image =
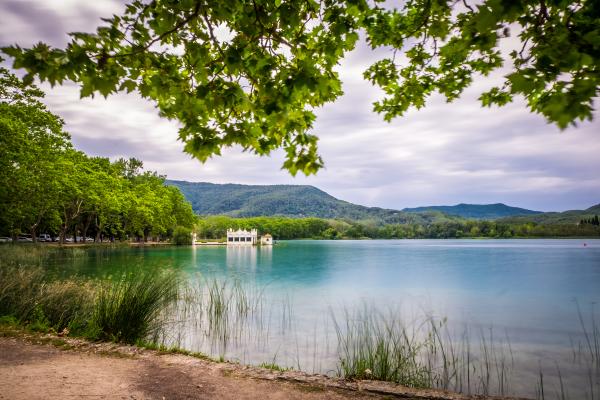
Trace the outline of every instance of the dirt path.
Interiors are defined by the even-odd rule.
[[[298,372],[281,372],[212,361],[176,354],[163,354],[153,351],[107,343],[96,344],[74,339],[60,339],[53,336],[0,337],[0,400],[37,399],[169,399],[367,399],[400,398],[411,399],[466,399],[470,397],[436,391],[418,391],[393,384],[376,382],[351,382]]]
[[[309,386],[304,387],[297,384],[263,381],[235,376],[221,368],[214,368],[219,364],[178,355],[149,356],[145,355],[125,356],[115,352],[99,353],[61,350],[53,346],[30,344],[14,338],[9,339],[3,338],[0,342],[0,399],[96,398],[101,399],[298,399],[322,399],[365,398],[370,396],[355,392],[339,393],[332,389],[324,389],[313,392]]]

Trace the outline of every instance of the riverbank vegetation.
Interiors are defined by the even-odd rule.
[[[57,249],[51,249],[46,247],[9,245],[1,247],[0,268],[0,317],[17,322],[35,331],[55,331],[96,340],[100,339],[126,342],[132,344],[147,337],[161,328],[163,311],[177,299],[179,283],[174,273],[145,271],[98,280],[76,277],[65,279],[57,279],[47,267],[47,261]],[[78,249],[71,249],[62,257],[80,257],[83,253]]]
[[[18,324],[34,331],[134,344],[157,349],[175,349],[179,352],[198,351],[196,347],[184,350],[190,334],[194,339],[194,346],[206,341],[209,355],[224,361],[226,349],[240,345],[257,346],[270,356],[255,363],[272,369],[283,370],[289,369],[308,370],[309,366],[287,363],[295,349],[283,349],[269,341],[273,331],[288,337],[299,336],[294,320],[295,306],[290,296],[271,292],[268,287],[237,280],[222,280],[208,276],[183,276],[161,269],[159,273],[145,270],[100,279],[58,274],[49,262],[52,257],[76,258],[85,256],[85,250],[78,248],[57,248],[44,246],[0,245],[0,323]],[[581,329],[570,337],[571,348],[558,360],[542,354],[540,361],[524,360],[506,333],[500,334],[491,329],[471,329],[454,325],[442,318],[422,315],[406,320],[400,311],[390,307],[387,313],[372,304],[363,303],[346,307],[332,307],[328,318],[335,340],[331,343],[316,342],[312,344],[314,363],[320,358],[334,357],[337,362],[336,375],[347,378],[384,380],[419,388],[438,388],[471,394],[495,395],[512,395],[516,393],[537,393],[537,398],[596,398],[600,391],[600,327],[595,309],[588,314],[578,308]],[[518,374],[525,374],[528,387],[516,386]],[[277,357],[282,352],[288,353],[283,363]]]
[[[225,237],[227,228],[244,229],[256,228],[261,233],[269,233],[277,239],[295,239],[304,238],[327,239],[351,239],[370,238],[374,239],[477,238],[529,238],[552,237],[600,237],[600,227],[592,224],[543,224],[532,222],[509,223],[500,221],[474,220],[463,220],[425,224],[379,224],[375,222],[308,218],[268,217],[235,218],[227,216],[206,216],[197,218],[196,229],[199,238],[216,239]]]
[[[69,134],[65,132],[62,119],[49,111],[41,101],[44,92],[33,86],[28,86],[5,69],[0,68],[0,183],[0,236],[9,236],[15,238],[22,233],[30,235],[33,242],[41,232],[59,237],[62,243],[70,235],[76,241],[91,237],[96,241],[130,238],[145,239],[152,237],[169,238],[177,226],[192,227],[194,220],[192,209],[179,190],[164,184],[165,178],[154,172],[143,171],[143,163],[135,159],[111,161],[106,158],[89,156],[73,147]]]

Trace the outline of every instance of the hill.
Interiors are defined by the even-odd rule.
[[[371,221],[377,223],[417,223],[422,224],[452,220],[457,218],[448,216],[438,211],[430,211],[419,213],[408,213],[396,210],[362,206],[340,200],[315,187],[306,185],[256,185],[222,184],[168,180],[166,184],[178,187],[192,205],[195,212],[202,215],[227,215],[237,217],[270,216],[311,217],[354,220],[359,221]]]
[[[452,206],[434,206],[410,208],[406,208],[401,211],[412,213],[419,213],[429,211],[439,211],[449,215],[458,216],[465,218],[484,219],[496,219],[510,216],[533,215],[540,214],[543,212],[530,210],[522,208],[508,206],[502,203],[490,204],[466,204],[463,203]]]
[[[550,212],[527,216],[520,216],[508,217],[500,219],[499,222],[514,223],[519,223],[534,222],[540,224],[577,224],[583,219],[588,219],[592,218],[596,215],[600,215],[600,204],[596,205],[584,210],[571,210],[563,212]]]
[[[600,214],[600,203],[585,210],[573,210],[562,212],[543,212],[508,206],[502,203],[481,205],[463,203],[453,206],[439,206],[408,208],[397,210],[362,206],[338,199],[313,186],[305,185],[258,185],[220,184],[167,180],[166,184],[178,187],[192,205],[194,211],[201,215],[228,215],[234,217],[276,216],[297,217],[315,217],[329,219],[342,219],[380,224],[385,223],[398,223],[429,224],[435,222],[459,221],[465,218],[494,220],[505,223],[522,223],[533,222],[541,224],[576,224],[582,219],[588,219]]]

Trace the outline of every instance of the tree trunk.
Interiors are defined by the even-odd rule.
[[[103,228],[103,224],[101,221],[99,224],[98,219],[98,215],[96,215],[95,220],[95,226],[97,230],[94,242],[101,242],[101,233]]]
[[[87,234],[89,228],[93,219],[94,215],[94,213],[90,213],[87,218],[86,218],[82,228],[82,240],[84,243],[86,242]]]
[[[64,224],[61,224],[59,235],[59,244],[63,245],[65,242],[67,229],[68,225],[66,223],[62,223]]]

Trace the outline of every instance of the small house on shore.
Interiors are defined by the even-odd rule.
[[[271,235],[267,233],[266,235],[261,236],[260,241],[261,245],[273,245],[273,239]]]
[[[266,234],[260,237],[260,242],[258,236],[257,229],[245,230],[240,229],[236,230],[232,229],[227,229],[227,245],[255,245],[259,244],[264,245],[273,245],[273,239],[270,234]]]

